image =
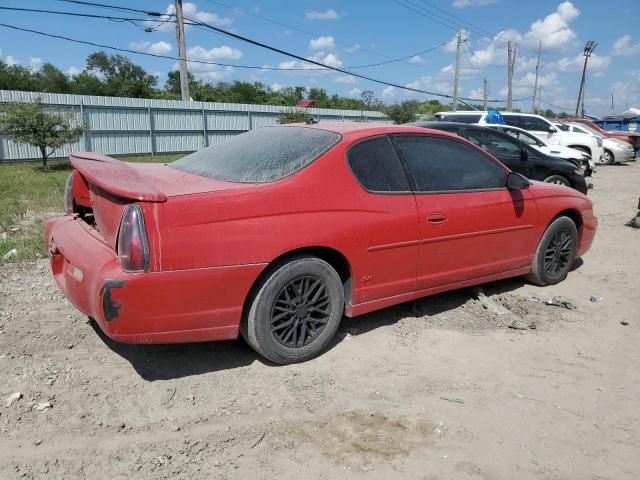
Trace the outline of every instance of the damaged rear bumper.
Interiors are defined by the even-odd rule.
[[[45,240],[52,271],[56,282],[65,295],[78,310],[95,319],[105,334],[115,340],[127,343],[175,343],[232,339],[237,338],[244,300],[254,282],[266,265],[260,264],[142,273],[124,273],[114,251],[92,228],[80,220],[65,216],[50,219],[45,226]]]

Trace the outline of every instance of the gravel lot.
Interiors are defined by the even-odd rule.
[[[541,289],[514,279],[482,286],[489,300],[470,289],[432,297],[358,318],[344,320],[335,344],[323,356],[304,364],[281,367],[267,365],[241,341],[169,346],[132,346],[113,343],[69,304],[56,289],[45,261],[1,266],[0,276],[0,478],[88,478],[129,479],[271,478],[560,479],[640,479],[640,321],[638,297],[640,281],[640,231],[622,225],[634,215],[640,190],[640,164],[599,168],[591,193],[600,224],[594,247],[563,284]],[[533,296],[544,301],[558,296],[571,300],[576,310],[530,301]],[[536,329],[518,330],[508,328],[515,315]],[[23,397],[10,402],[9,397],[18,391]],[[591,303],[591,295],[603,298]]]

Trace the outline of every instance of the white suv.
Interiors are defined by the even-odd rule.
[[[604,153],[602,139],[581,133],[565,132],[556,127],[547,119],[539,115],[511,112],[499,112],[505,120],[506,124],[524,129],[543,139],[550,144],[579,149],[589,154],[595,162],[600,163]],[[454,112],[439,112],[434,115],[438,121],[451,121],[487,125],[486,119],[489,112],[483,111],[458,111]]]

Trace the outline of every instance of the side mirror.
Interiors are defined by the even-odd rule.
[[[558,130],[555,126],[551,125],[550,125],[548,130],[550,134],[552,134],[558,132]]]
[[[520,153],[521,160],[526,161],[527,161],[529,157],[529,153],[527,148],[523,147],[522,146]]]
[[[507,188],[510,190],[520,190],[528,188],[531,185],[528,179],[522,175],[514,172],[510,172],[507,177]]]

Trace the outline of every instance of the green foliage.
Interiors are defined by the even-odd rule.
[[[279,117],[279,123],[282,124],[299,123],[303,123],[310,119],[311,115],[306,111],[297,109],[293,109],[282,113]]]
[[[84,126],[73,126],[73,114],[50,113],[46,111],[40,98],[31,103],[10,103],[5,105],[0,113],[0,131],[16,142],[26,143],[37,147],[41,153],[43,169],[47,170],[47,158],[58,148],[68,143],[72,143],[78,140],[84,131]]]
[[[399,104],[391,105],[385,109],[386,115],[396,124],[402,124],[415,121],[417,118],[417,107],[416,102],[410,101],[406,101]]]

